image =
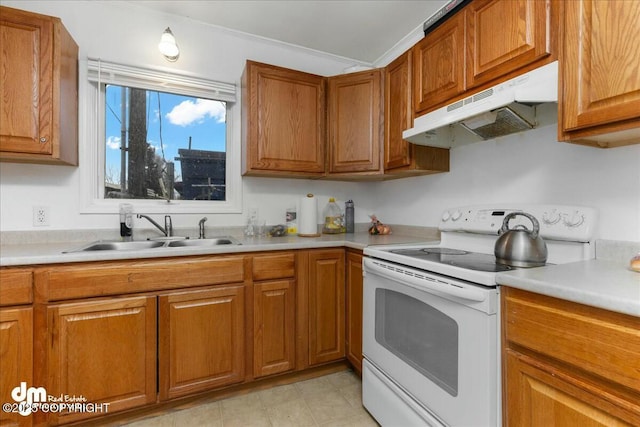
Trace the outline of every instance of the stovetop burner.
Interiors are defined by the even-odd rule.
[[[470,253],[467,251],[457,249],[447,248],[424,248],[420,250],[426,253],[432,254],[453,255],[464,255]]]
[[[437,247],[431,248],[403,249],[390,250],[390,252],[397,254],[427,261],[439,263],[477,271],[492,272],[500,272],[513,270],[514,267],[497,263],[494,255],[478,253],[449,248]]]

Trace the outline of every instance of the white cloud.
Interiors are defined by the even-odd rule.
[[[218,101],[207,100],[201,99],[197,99],[195,103],[191,101],[184,101],[173,108],[166,116],[172,124],[185,127],[194,123],[201,123],[207,118],[213,118],[219,123],[224,123],[226,119],[226,112],[224,104]]]
[[[113,136],[109,136],[106,141],[106,144],[108,148],[116,150],[120,148],[121,141],[120,137]]]

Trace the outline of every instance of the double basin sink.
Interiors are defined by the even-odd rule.
[[[201,247],[211,247],[223,245],[240,245],[241,243],[236,239],[230,236],[223,236],[221,237],[202,239],[181,239],[134,241],[127,242],[125,241],[96,241],[80,247],[64,251],[63,253],[71,253],[97,251],[136,251],[157,248]]]

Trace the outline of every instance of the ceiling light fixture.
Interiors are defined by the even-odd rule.
[[[178,47],[174,36],[169,27],[167,27],[162,34],[160,42],[158,46],[159,50],[166,59],[171,62],[175,62],[179,57],[180,52]]]

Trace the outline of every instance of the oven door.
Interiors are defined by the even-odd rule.
[[[364,258],[363,330],[363,357],[381,374],[403,391],[405,398],[425,408],[445,425],[458,426],[497,426],[500,422],[499,379],[498,288],[489,288],[370,258]],[[378,403],[369,408],[365,399],[365,407],[376,417],[376,411],[387,424],[394,425],[393,414],[380,414],[384,409]],[[363,396],[374,395],[365,389],[373,383],[363,376]]]

